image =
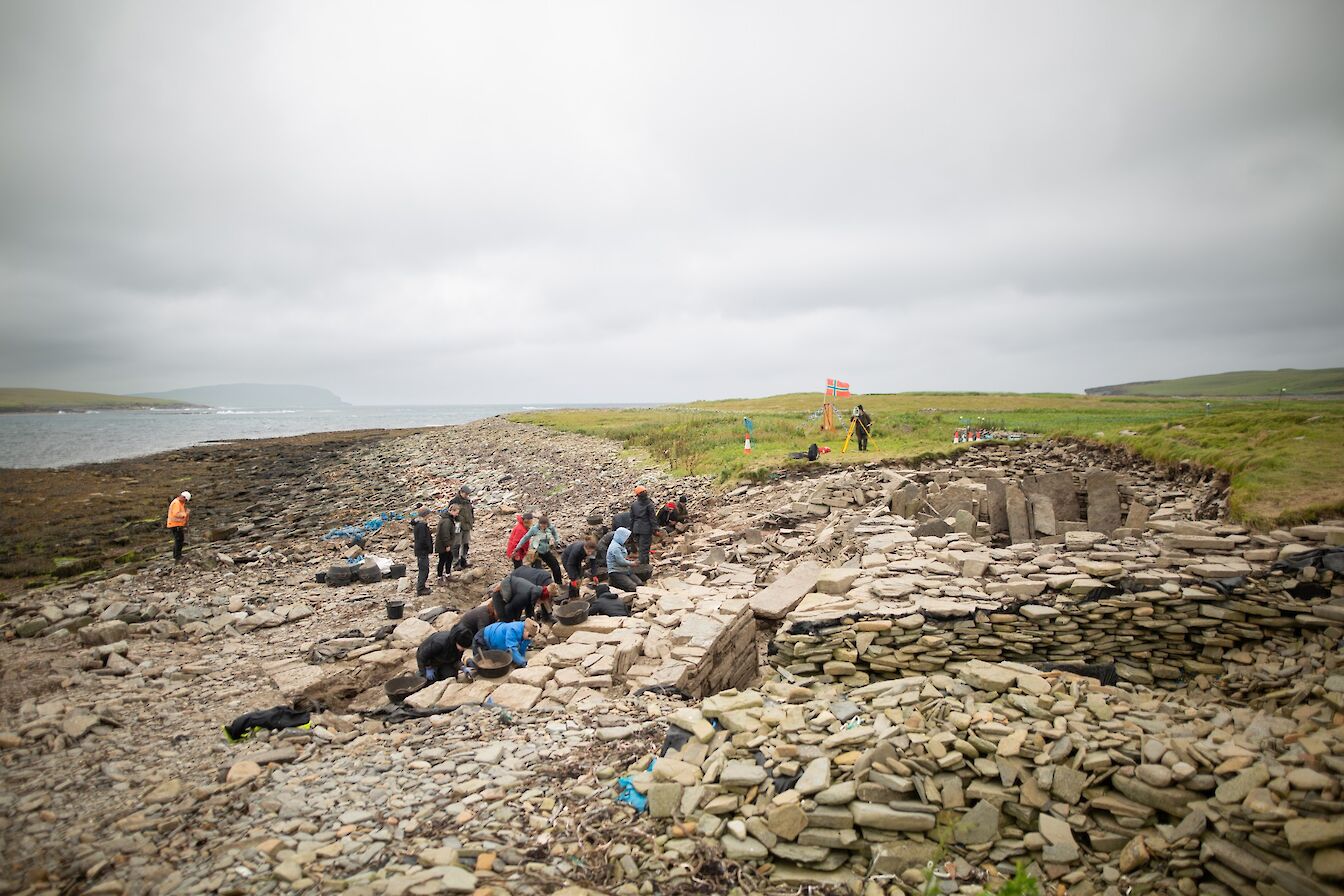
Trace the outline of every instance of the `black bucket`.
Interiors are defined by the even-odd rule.
[[[402,618],[405,605],[403,601],[398,601],[390,600],[386,602],[386,614],[388,619],[393,620],[397,620]]]

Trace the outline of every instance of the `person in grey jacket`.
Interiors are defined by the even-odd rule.
[[[437,577],[441,583],[451,573],[452,565],[452,552],[455,539],[457,524],[457,518],[461,508],[457,505],[450,505],[440,516],[437,532],[436,542],[438,549]]]
[[[639,581],[633,574],[625,545],[631,534],[629,529],[623,527],[616,530],[606,554],[608,574],[608,580],[611,585],[624,591],[635,592],[639,586]]]
[[[457,495],[450,501],[450,505],[459,507],[457,526],[453,546],[456,557],[456,568],[460,570],[469,567],[467,557],[470,545],[470,537],[474,524],[474,506],[469,496],[472,491],[470,485],[463,484],[459,489]]]
[[[638,561],[641,566],[647,566],[650,561],[650,552],[652,536],[657,527],[656,516],[656,508],[650,499],[647,490],[642,486],[635,486],[635,500],[630,504],[631,531],[634,536],[638,550]]]

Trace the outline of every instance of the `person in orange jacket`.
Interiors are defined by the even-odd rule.
[[[190,491],[183,491],[170,502],[167,519],[167,527],[173,535],[173,557],[175,562],[180,562],[185,540],[185,533],[189,522],[190,512],[188,506],[191,496]]]

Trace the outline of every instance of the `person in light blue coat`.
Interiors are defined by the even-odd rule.
[[[502,650],[510,652],[516,667],[526,667],[526,653],[539,629],[538,623],[531,618],[524,621],[512,622],[498,622],[488,625],[476,635],[472,648],[477,658],[486,650]]]
[[[559,542],[558,532],[546,513],[542,513],[537,522],[526,532],[521,543],[527,543],[535,554],[536,561],[533,565],[544,563],[550,570],[553,580],[558,583],[562,581],[562,575],[556,549]]]
[[[640,581],[634,576],[625,545],[631,534],[631,530],[621,526],[614,533],[606,554],[606,558],[609,584],[623,591],[634,592],[639,587]]]

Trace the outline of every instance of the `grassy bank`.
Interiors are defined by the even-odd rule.
[[[193,406],[185,402],[108,394],[48,389],[0,388],[0,413],[126,409],[151,407],[166,408],[184,408]]]
[[[1344,398],[1344,368],[1314,369],[1305,370],[1286,368],[1278,370],[1238,371],[1166,380],[1135,382],[1087,390],[1094,395],[1118,395],[1183,397],[1208,396],[1249,398],[1277,396],[1281,390],[1286,397]]]
[[[1154,460],[1171,463],[1187,460],[1232,474],[1232,511],[1237,518],[1256,525],[1299,522],[1344,512],[1344,405],[1331,402],[1285,403],[1213,400],[1207,411],[1203,400],[1038,394],[916,393],[859,396],[837,407],[843,425],[853,402],[861,400],[875,420],[872,452],[839,454],[845,433],[821,434],[819,427],[820,396],[811,392],[757,399],[733,399],[647,409],[617,410],[590,409],[517,413],[512,419],[569,431],[609,437],[648,454],[677,472],[716,476],[727,483],[800,462],[787,459],[790,452],[805,450],[811,441],[833,448],[825,463],[846,463],[879,459],[912,459],[953,453],[952,430],[967,424],[1047,435],[1072,436],[1125,447]],[[742,452],[743,415],[754,420],[753,453],[746,457]]]

